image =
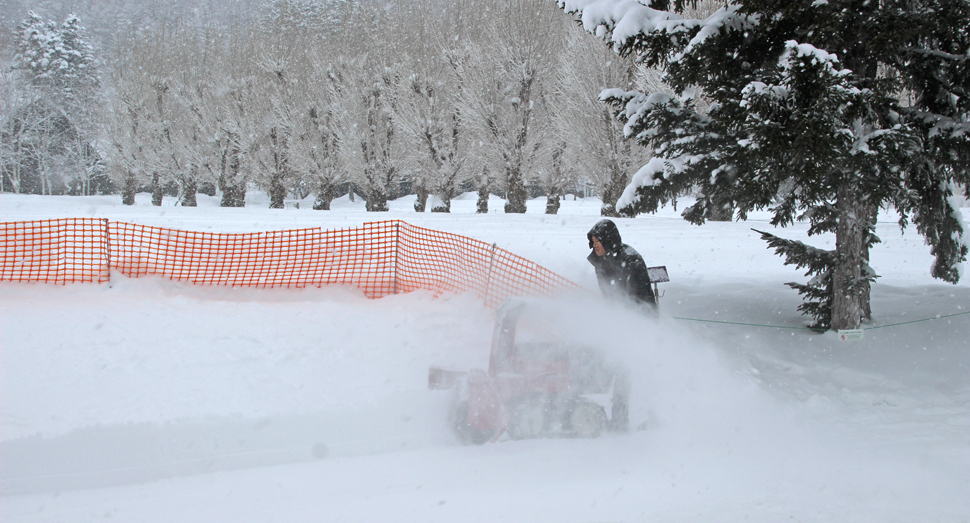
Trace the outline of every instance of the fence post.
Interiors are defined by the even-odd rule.
[[[106,259],[107,263],[106,268],[107,279],[106,281],[110,282],[111,278],[110,274],[111,268],[111,252],[110,229],[109,220],[106,218],[103,219],[105,239],[104,240],[104,246],[106,254]]]
[[[400,219],[394,222],[394,261],[392,283],[392,293],[396,295],[397,293],[398,275],[398,271],[400,252]]]
[[[490,255],[487,274],[485,295],[484,300],[487,307],[489,302],[489,297],[491,293],[491,279],[493,268],[493,264],[497,243],[492,243],[490,251]]]

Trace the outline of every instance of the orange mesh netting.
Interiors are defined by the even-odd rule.
[[[109,278],[109,247],[107,234],[108,220],[92,218],[69,218],[61,219],[19,222],[0,222],[0,281],[57,283],[62,284],[74,282],[106,282]]]
[[[533,262],[490,244],[458,235],[414,226],[401,221],[364,224],[365,228],[369,226],[397,226],[398,246],[395,265],[397,272],[394,279],[398,292],[407,292],[418,289],[432,289],[437,295],[443,292],[473,292],[484,300],[489,307],[497,306],[510,296],[549,295],[579,287],[575,284]]]
[[[108,280],[107,266],[129,276],[156,275],[199,284],[266,287],[298,287],[343,284],[355,285],[371,299],[425,288],[439,295],[443,292],[473,292],[492,307],[513,295],[548,295],[578,286],[530,261],[490,244],[458,235],[413,226],[403,221],[371,222],[357,228],[326,231],[319,228],[239,234],[202,233],[94,219],[3,223],[0,281],[29,281],[59,283]]]

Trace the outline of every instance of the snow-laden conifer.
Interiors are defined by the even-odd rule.
[[[707,18],[684,17],[685,2],[652,2],[651,7],[632,0],[559,0],[559,6],[576,15],[585,29],[607,40],[620,55],[633,55],[643,64],[663,68],[674,95],[617,89],[604,91],[600,97],[615,106],[629,136],[654,149],[655,158],[638,172],[616,205],[627,215],[654,211],[662,204],[693,192],[698,198],[682,215],[698,225],[729,204],[741,220],[754,209],[771,209],[773,225],[784,226],[802,218],[812,222],[810,234],[835,233],[837,245],[826,270],[817,267],[815,275],[831,272],[831,291],[806,292],[822,284],[818,277],[801,289],[811,303],[805,308],[819,324],[836,329],[856,328],[868,313],[869,284],[875,276],[868,268],[868,252],[879,208],[890,205],[901,211],[903,222],[913,220],[930,245],[935,258],[933,276],[956,283],[968,250],[959,210],[953,203],[953,182],[966,183],[970,171],[968,133],[970,129],[970,73],[970,3],[948,0],[894,2],[790,0],[728,2]],[[803,259],[812,250],[766,235],[770,243],[789,262],[814,268],[816,260]],[[711,105],[706,111],[699,110],[694,94],[699,87]]]
[[[13,68],[16,74],[10,76],[19,95],[0,132],[4,135],[0,140],[5,160],[2,168],[5,185],[17,192],[86,194],[108,190],[102,178],[103,164],[98,148],[101,134],[101,81],[94,47],[88,43],[84,29],[78,17],[70,14],[61,25],[29,11],[27,18],[16,29]]]

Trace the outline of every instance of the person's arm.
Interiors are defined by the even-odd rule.
[[[630,260],[630,289],[634,299],[639,302],[647,303],[651,305],[657,305],[657,301],[654,293],[645,262],[641,256],[637,255]]]
[[[604,271],[601,265],[601,261],[597,259],[597,258],[594,252],[586,259],[593,265],[597,279],[598,285],[604,297],[610,296],[611,283],[604,273]]]

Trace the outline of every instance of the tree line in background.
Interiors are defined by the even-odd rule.
[[[363,197],[368,211],[386,211],[388,199],[416,193],[415,210],[449,212],[451,200],[462,192],[478,191],[480,212],[486,212],[490,193],[506,197],[505,212],[524,213],[527,197],[547,195],[547,212],[555,213],[563,194],[585,188],[604,200],[603,214],[612,215],[630,174],[646,161],[650,153],[623,137],[623,124],[597,96],[606,87],[643,88],[656,77],[630,59],[620,58],[581,30],[548,0],[494,1],[426,0],[392,3],[340,0],[275,0],[248,8],[249,15],[217,16],[187,9],[188,17],[161,12],[113,31],[97,31],[108,44],[90,42],[78,16],[69,16],[60,25],[30,11],[6,40],[0,97],[0,190],[8,192],[79,195],[120,192],[125,204],[133,204],[135,192],[150,191],[157,206],[165,193],[176,194],[181,205],[194,206],[198,192],[221,195],[223,206],[244,206],[247,187],[258,187],[268,193],[273,208],[283,207],[285,198],[314,196],[316,209],[328,209],[333,198],[351,191]]]

